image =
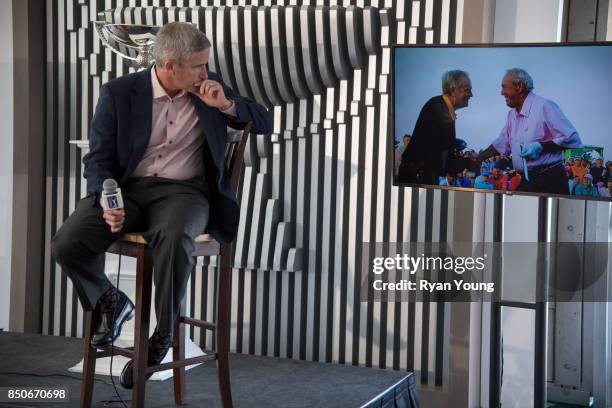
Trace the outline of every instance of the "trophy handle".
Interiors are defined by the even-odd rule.
[[[105,22],[95,21],[94,24],[99,37],[103,45],[108,48],[113,52],[123,58],[136,62],[138,58],[130,57],[129,55],[125,55],[121,53],[117,50],[114,47],[106,37],[103,29],[106,24]]]

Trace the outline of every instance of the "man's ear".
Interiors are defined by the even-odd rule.
[[[169,72],[173,72],[176,65],[175,61],[174,61],[170,59],[166,59],[163,64],[163,68]]]

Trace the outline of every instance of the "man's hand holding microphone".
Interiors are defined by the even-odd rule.
[[[121,193],[121,190],[118,186],[117,182],[113,179],[106,179],[103,184],[103,190],[100,199],[100,203],[103,209],[103,217],[105,221],[110,227],[112,233],[117,233],[121,231],[125,218],[125,214],[124,205]]]

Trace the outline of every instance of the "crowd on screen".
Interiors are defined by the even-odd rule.
[[[497,155],[481,162],[477,160],[478,153],[470,149],[455,152],[455,163],[446,167],[448,171],[445,177],[439,177],[438,185],[463,188],[474,188],[488,190],[515,191],[523,181],[523,175],[512,168],[512,156]],[[565,172],[569,189],[571,195],[594,197],[612,197],[612,161],[606,161],[604,165],[604,160],[598,153],[572,157],[563,162]],[[406,148],[410,141],[410,136],[406,135],[403,141],[402,149],[396,149],[396,161],[401,152],[399,151]]]
[[[581,196],[608,197],[612,197],[612,161],[606,161],[604,166],[604,160],[600,156],[594,159],[590,156],[584,155],[581,157],[570,157],[564,164],[564,169],[568,179],[568,183],[571,195]]]

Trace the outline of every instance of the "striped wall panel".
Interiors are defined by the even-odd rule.
[[[454,192],[392,187],[390,148],[390,45],[412,43],[451,43],[461,40],[455,32],[462,12],[459,0],[383,1],[290,1],[58,1],[48,1],[47,130],[47,242],[71,211],[84,191],[80,153],[68,140],[87,139],[88,126],[102,83],[132,71],[128,64],[101,44],[91,25],[94,20],[161,25],[172,20],[193,22],[209,35],[215,48],[209,65],[237,90],[256,99],[274,112],[273,135],[250,137],[241,189],[242,212],[232,279],[231,346],[236,352],[415,371],[419,372],[423,383],[441,385],[448,366],[449,305],[433,303],[386,303],[360,302],[360,273],[363,242],[444,241],[452,236]],[[71,285],[45,248],[45,288],[44,331],[49,334],[73,336],[82,335],[82,311]],[[214,316],[215,258],[199,260],[188,291],[189,308],[198,318]],[[193,340],[210,349],[213,339],[196,329],[190,332]],[[134,265],[122,259],[122,268],[127,271]]]

